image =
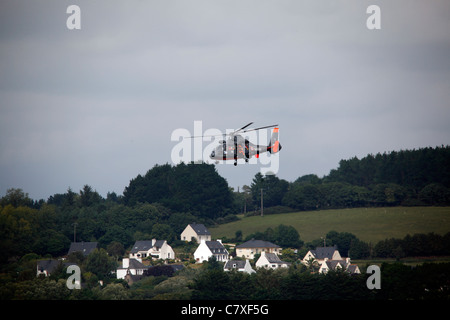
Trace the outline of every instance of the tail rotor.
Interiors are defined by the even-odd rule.
[[[272,153],[276,153],[280,151],[282,147],[280,143],[279,142],[279,128],[277,127],[275,128],[274,129],[271,138],[269,146],[267,147],[267,151],[272,154]]]

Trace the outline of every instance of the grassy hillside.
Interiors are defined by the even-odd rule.
[[[339,232],[350,232],[363,241],[374,243],[389,238],[402,238],[408,234],[425,233],[433,232],[442,235],[450,231],[450,207],[390,207],[388,208],[365,208],[330,210],[310,211],[260,216],[246,217],[239,220],[210,229],[213,238],[219,238],[224,237],[231,238],[235,236],[236,231],[241,230],[244,238],[250,234],[259,231],[263,232],[269,227],[273,228],[280,224],[294,226],[299,233],[301,240],[308,242],[315,239],[319,239],[331,230]]]

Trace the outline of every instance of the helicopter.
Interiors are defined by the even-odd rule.
[[[272,154],[279,152],[282,148],[278,138],[279,134],[279,129],[277,124],[252,129],[244,130],[254,122],[250,122],[244,126],[232,132],[221,136],[228,136],[228,139],[220,140],[218,146],[210,153],[210,158],[216,161],[217,164],[219,160],[234,160],[234,166],[237,166],[237,159],[244,159],[246,163],[254,156],[258,158],[261,153],[268,152]],[[243,133],[264,129],[274,127],[269,145],[257,145],[252,143],[241,135]],[[189,138],[207,137],[205,136],[194,136]]]

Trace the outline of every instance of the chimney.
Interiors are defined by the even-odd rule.
[[[129,258],[123,258],[122,263],[122,267],[124,268],[128,268],[129,266]]]

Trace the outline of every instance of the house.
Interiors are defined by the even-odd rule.
[[[57,269],[61,262],[62,261],[57,260],[50,259],[46,260],[39,260],[37,263],[37,276],[41,275],[42,274],[47,277],[48,276],[50,276],[53,271]]]
[[[181,240],[186,241],[192,241],[194,238],[199,244],[202,240],[207,241],[211,241],[211,235],[207,228],[202,224],[200,224],[192,223],[187,226],[181,234]]]
[[[249,260],[245,259],[246,260],[229,260],[225,263],[224,267],[224,271],[227,271],[236,270],[240,272],[245,272],[249,274],[257,272],[251,267]]]
[[[117,268],[116,275],[117,279],[125,279],[127,275],[136,276],[144,276],[144,271],[148,269],[150,267],[143,264],[141,259],[129,258],[123,258],[122,262],[122,266],[123,267]]]
[[[62,260],[48,259],[46,260],[38,260],[37,262],[37,266],[36,275],[39,276],[39,275],[50,276],[53,272],[57,271],[59,267],[61,267],[65,268],[71,265],[75,265],[75,263],[67,262],[63,263]]]
[[[313,260],[317,261],[318,264],[321,264],[325,259],[332,260],[342,260],[342,258],[336,246],[332,246],[334,247],[318,247],[317,246],[315,250],[309,250],[305,256],[302,261],[303,264],[309,264],[309,262]]]
[[[146,276],[144,275],[134,275],[130,273],[127,273],[124,278],[124,279],[130,287],[134,283],[141,280]]]
[[[290,263],[282,261],[281,261],[276,253],[267,253],[263,250],[260,257],[256,263],[256,267],[260,268],[275,269],[281,268],[285,268],[289,267]]]
[[[175,255],[174,251],[170,245],[168,245],[166,240],[159,240],[154,239],[150,240],[136,241],[132,248],[130,252],[129,258],[140,259],[150,257],[157,259],[163,259],[161,260],[171,259],[175,259]]]
[[[326,273],[330,270],[335,270],[342,269],[353,274],[361,273],[358,266],[350,263],[350,258],[342,258],[336,246],[331,247],[318,247],[314,250],[310,250],[305,256],[302,261],[303,264],[307,265],[314,261],[319,265],[319,273]]]
[[[69,255],[72,253],[76,252],[80,252],[85,256],[89,255],[93,250],[97,248],[98,243],[96,242],[72,242],[69,249],[68,254]]]
[[[256,240],[253,239],[236,246],[236,256],[245,258],[250,259],[254,259],[255,254],[259,254],[262,252],[281,254],[281,247],[268,241]]]
[[[336,270],[341,269],[346,271],[352,274],[359,274],[361,273],[358,266],[350,263],[350,258],[348,258],[340,260],[328,260],[326,257],[325,259],[322,263],[319,270],[319,273],[326,273],[330,270]]]
[[[59,267],[62,262],[59,260],[50,259],[46,260],[39,260],[37,263],[37,276],[41,275],[42,273],[45,277],[49,276]]]
[[[209,260],[210,257],[214,256],[217,261],[225,262],[228,261],[229,256],[228,252],[220,240],[212,241],[208,241],[202,240],[194,253],[194,257],[197,263],[201,263],[205,261]]]

